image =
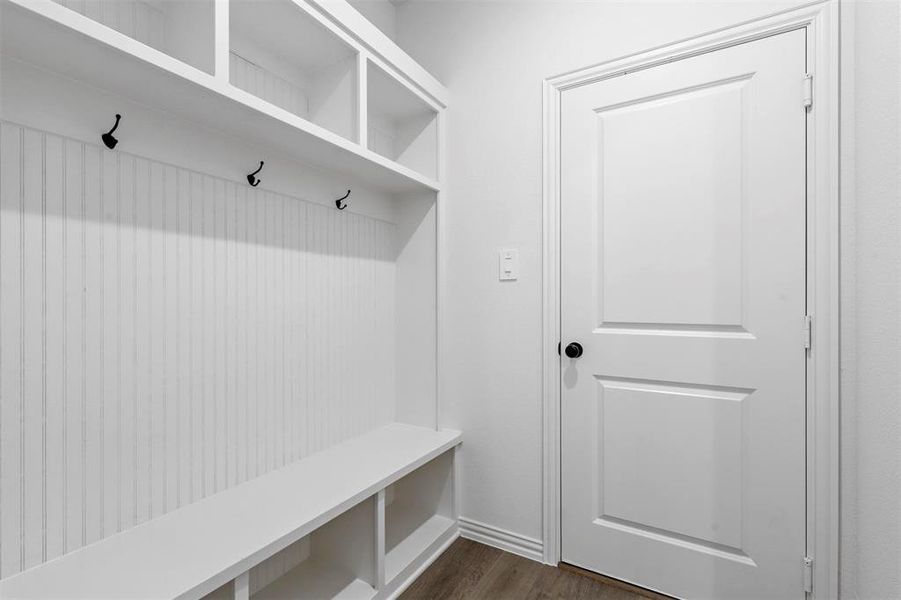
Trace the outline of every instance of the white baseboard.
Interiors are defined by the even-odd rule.
[[[492,546],[535,561],[543,562],[543,544],[541,540],[528,537],[462,517],[459,519],[460,533],[461,537]]]

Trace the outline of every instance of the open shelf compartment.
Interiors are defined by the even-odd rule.
[[[438,148],[438,116],[436,110],[410,89],[371,61],[367,61],[367,115],[368,121],[367,136],[369,149],[433,180],[438,178],[437,152]]]
[[[55,2],[142,43],[212,75],[214,68],[214,18],[215,0],[54,0]]]
[[[264,2],[249,0],[231,0],[229,19],[229,78],[232,85],[268,102],[352,141],[357,137],[356,107],[357,103],[357,52],[290,0],[268,0]]]
[[[334,598],[346,600],[366,600],[375,596],[377,580],[375,569],[375,499],[370,497],[250,570],[250,593],[253,600],[282,600],[286,598],[316,600],[324,598]]]
[[[410,566],[427,553],[428,549],[448,534],[457,525],[453,515],[453,451],[448,451],[399,480],[385,490],[385,580],[389,585]]]

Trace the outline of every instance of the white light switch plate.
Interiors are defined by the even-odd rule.
[[[517,280],[519,273],[519,254],[517,249],[504,249],[499,251],[499,280],[504,281]]]

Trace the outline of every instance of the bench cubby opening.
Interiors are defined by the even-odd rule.
[[[254,2],[250,0],[235,0],[230,4],[229,65],[229,78],[232,85],[276,106],[318,125],[349,140],[356,139],[357,71],[357,51],[290,0],[273,0],[265,2]]]
[[[454,451],[449,451],[417,469],[387,488],[385,492],[385,581],[390,584],[419,557],[423,556],[432,545],[456,525],[453,502],[453,477]]]
[[[339,598],[347,600],[366,600],[376,594],[377,577],[375,571],[376,558],[375,525],[375,499],[370,497],[252,569],[250,573],[250,595],[253,600],[279,600],[287,598],[316,600],[322,598]]]

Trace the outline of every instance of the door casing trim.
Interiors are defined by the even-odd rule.
[[[561,561],[561,479],[560,360],[557,350],[561,335],[560,276],[560,144],[561,94],[566,90],[792,30],[806,29],[808,70],[813,76],[813,105],[807,115],[808,312],[813,318],[812,347],[808,354],[807,397],[807,556],[813,559],[813,599],[837,598],[839,590],[839,400],[840,266],[839,207],[840,172],[839,1],[820,0],[802,6],[543,80],[543,255],[542,398],[543,560],[550,565]],[[798,556],[799,586],[801,583],[802,556]],[[801,104],[801,84],[799,80],[799,108]]]

